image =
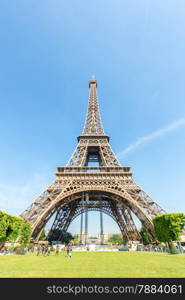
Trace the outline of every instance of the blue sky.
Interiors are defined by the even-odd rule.
[[[184,55],[185,51],[185,2],[180,0],[150,0],[134,0],[96,1],[74,0],[6,1],[2,0],[0,11],[0,167],[0,209],[16,215],[20,214],[54,179],[55,168],[66,164],[73,151],[77,141],[76,138],[82,130],[86,112],[88,93],[88,81],[94,74],[98,81],[98,92],[102,118],[106,132],[111,136],[111,145],[123,165],[131,166],[136,181],[162,206],[169,212],[185,211],[185,193],[184,189],[185,173],[185,63]],[[104,227],[106,232],[118,231],[117,226],[106,216]],[[95,214],[91,214],[89,222],[89,232],[98,233],[93,228],[93,221],[99,217]],[[69,230],[79,232],[78,219]]]

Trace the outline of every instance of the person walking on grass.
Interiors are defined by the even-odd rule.
[[[65,256],[71,258],[72,256],[72,247],[68,244],[66,247],[67,255]]]
[[[69,249],[69,257],[72,258],[72,245]]]
[[[43,256],[47,256],[48,249],[48,245],[45,245],[44,248]]]
[[[39,244],[37,247],[37,255],[38,257],[41,252],[41,246]]]
[[[60,249],[58,245],[57,245],[55,253],[56,256],[58,256],[59,252]]]
[[[45,245],[42,245],[41,247],[41,251],[43,256],[45,255]]]
[[[67,245],[66,248],[66,257],[69,257],[69,245]]]
[[[50,256],[51,247],[49,245],[47,251],[47,256]]]

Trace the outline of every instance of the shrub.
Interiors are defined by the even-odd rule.
[[[0,211],[0,240],[1,242],[6,241],[12,242],[16,240],[18,237],[20,233],[21,226],[23,221],[23,219],[19,217],[12,216],[4,212]]]
[[[55,247],[51,246],[50,251],[52,251],[52,252],[56,250],[53,248]]]
[[[6,234],[8,226],[7,222],[3,219],[1,219],[0,222],[0,241],[2,242],[6,241],[7,234],[6,236]]]
[[[12,217],[12,218],[9,225],[10,232],[7,235],[7,241],[11,242],[15,241],[18,237],[20,233],[21,226],[23,222],[22,218],[18,217]]]
[[[169,213],[171,214],[166,214],[158,216],[153,218],[154,229],[156,234],[157,239],[161,242],[167,242],[169,247],[170,251],[172,254],[177,253],[176,247],[174,246],[173,241],[181,240],[180,239],[180,235],[184,229],[185,227],[185,214],[181,213]]]
[[[31,233],[31,227],[30,223],[26,222],[23,222],[21,228],[19,241],[24,244],[28,243],[30,241]]]
[[[113,244],[119,244],[120,245],[124,243],[123,238],[121,234],[114,234],[109,238],[108,242],[111,242]]]
[[[24,247],[24,245],[18,245],[14,247],[14,250],[15,254],[21,255],[25,254]]]

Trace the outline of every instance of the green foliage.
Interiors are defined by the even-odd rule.
[[[145,245],[151,244],[151,240],[150,236],[148,232],[144,226],[142,226],[140,232],[141,237],[140,242],[144,244]]]
[[[40,236],[39,240],[41,241],[45,241],[46,239],[46,233],[44,229],[43,229]]]
[[[75,239],[79,239],[79,235],[78,234],[74,234],[73,237]]]
[[[22,223],[22,218],[12,216],[4,212],[0,211],[0,241],[11,241],[9,242],[15,241],[19,234],[21,225]]]
[[[156,246],[161,249],[165,248],[165,244],[163,243],[161,243]]]
[[[11,242],[15,242],[18,238],[21,242],[26,243],[29,241],[31,233],[31,225],[28,223],[23,222],[23,219],[19,217],[13,216],[1,211],[0,212],[0,242],[8,241]]]
[[[23,222],[21,228],[19,241],[24,244],[28,243],[30,241],[31,233],[31,227],[30,223],[26,222]]]
[[[61,243],[65,244],[69,244],[73,239],[74,241],[74,238],[71,233],[67,232],[63,234],[61,239]]]
[[[108,242],[111,242],[113,244],[123,244],[124,242],[122,237],[121,234],[114,234],[109,238]]]
[[[28,249],[30,250],[34,248],[34,244],[33,243],[29,243],[27,246]]]
[[[21,254],[21,255],[25,254],[25,252],[24,247],[25,249],[24,245],[18,245],[14,247],[14,250],[15,254]]]
[[[153,219],[154,228],[156,235],[157,239],[161,242],[167,242],[176,241],[180,239],[180,235],[185,228],[185,214],[181,213],[169,213],[171,214],[166,214],[158,216],[154,218]]]
[[[154,228],[156,235],[157,239],[161,242],[167,242],[171,253],[176,255],[177,251],[173,244],[173,240],[174,241],[180,240],[180,235],[185,228],[185,214],[181,213],[169,213],[171,214],[166,214],[158,216],[153,219]]]
[[[14,250],[21,248],[21,245],[17,245],[11,248],[15,249]]]
[[[0,242],[2,242],[6,241],[6,234],[8,226],[6,221],[4,219],[0,219]]]
[[[77,245],[81,242],[80,241],[79,239],[75,239],[75,237],[72,241],[73,245]]]
[[[7,236],[9,224],[10,222],[9,217],[11,217],[7,214],[1,211],[0,212],[0,241],[2,242],[7,240]]]
[[[78,245],[80,242],[79,236],[80,235],[76,234],[74,235],[73,236],[73,240],[72,241],[73,245]]]
[[[12,217],[8,228],[9,229],[7,233],[7,241],[11,242],[15,241],[18,237],[20,233],[21,226],[23,221],[22,218],[18,217]]]

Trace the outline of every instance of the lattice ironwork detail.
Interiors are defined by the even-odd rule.
[[[93,200],[89,202],[87,210],[100,210],[100,202],[99,207],[92,195],[96,194],[97,199],[101,199],[101,210],[111,216],[118,224],[122,233],[127,240],[139,238],[137,229],[131,214],[135,214],[144,225],[153,237],[155,237],[152,220],[154,216],[165,213],[165,210],[152,200],[133,179],[130,167],[122,166],[118,161],[109,143],[109,136],[105,134],[100,116],[97,92],[96,93],[97,84],[96,80],[90,80],[89,85],[90,89],[88,110],[84,128],[82,134],[78,138],[78,144],[71,158],[66,166],[57,168],[55,181],[23,212],[21,216],[32,224],[32,234],[33,238],[38,239],[41,231],[52,215],[56,213],[56,217],[50,233],[50,238],[52,235],[52,230],[60,228],[63,233],[77,215],[82,213],[84,208],[80,204],[82,193],[87,193],[91,196]],[[99,166],[90,166],[88,162],[97,162]]]
[[[48,240],[53,241],[53,240],[60,241],[62,234],[66,232],[71,222],[77,217],[83,213],[91,211],[101,211],[106,214],[110,216],[118,225],[123,236],[126,241],[131,240],[137,240],[141,237],[135,225],[129,208],[124,207],[124,205],[120,203],[116,202],[112,200],[106,200],[101,198],[101,200],[93,199],[93,195],[90,194],[90,199],[87,204],[80,199],[69,203],[58,209],[54,222],[48,236]],[[98,193],[97,196],[98,199]]]

